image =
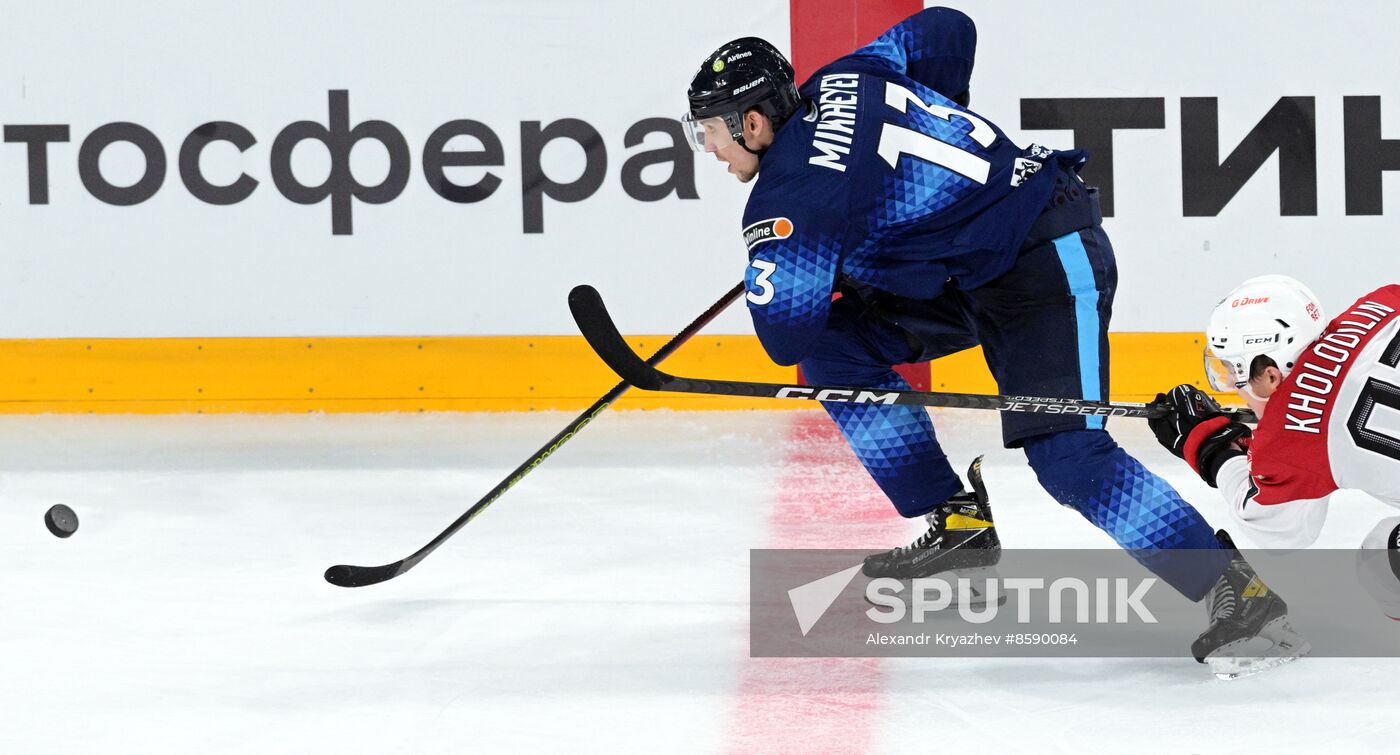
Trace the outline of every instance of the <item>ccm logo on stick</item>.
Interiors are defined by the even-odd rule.
[[[812,388],[800,387],[786,387],[779,390],[775,397],[782,398],[809,398],[821,401],[866,404],[896,404],[899,393],[880,393],[862,390],[825,389],[818,391]]]

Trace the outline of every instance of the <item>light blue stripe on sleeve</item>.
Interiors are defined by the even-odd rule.
[[[1087,400],[1104,400],[1100,388],[1100,323],[1097,304],[1099,297],[1088,255],[1079,233],[1075,232],[1052,240],[1066,275],[1071,295],[1074,296],[1077,327],[1077,338],[1082,397]],[[1085,417],[1088,429],[1103,429],[1105,419],[1100,416]]]

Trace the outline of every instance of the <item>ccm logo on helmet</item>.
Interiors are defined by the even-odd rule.
[[[1232,300],[1231,304],[1232,308],[1236,308],[1250,305],[1266,303],[1270,300],[1270,297],[1261,297],[1257,298],[1247,297],[1243,297],[1238,299]]]
[[[790,236],[794,229],[793,223],[785,217],[781,217],[757,222],[745,228],[743,232],[746,245],[750,250],[759,244],[770,240],[786,238]]]
[[[1280,337],[1278,334],[1272,336],[1262,337],[1249,337],[1244,339],[1244,345],[1249,346],[1261,344],[1275,343],[1279,341]]]
[[[898,398],[899,393],[878,393],[866,390],[824,389],[819,392],[812,388],[798,387],[784,387],[775,396],[779,398],[813,398],[819,401],[826,401],[863,404],[895,404]]]

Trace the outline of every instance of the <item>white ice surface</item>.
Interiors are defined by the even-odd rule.
[[[562,414],[216,417],[0,417],[0,752],[242,752],[429,753],[549,751],[741,751],[783,743],[793,751],[964,752],[1322,752],[1375,750],[1400,739],[1395,660],[1309,659],[1253,679],[1222,684],[1190,660],[882,660],[859,701],[824,718],[855,722],[865,733],[846,741],[812,722],[752,715],[802,700],[802,689],[764,681],[789,663],[747,659],[747,549],[774,545],[774,527],[837,546],[884,547],[912,538],[915,528],[893,520],[849,526],[813,510],[811,521],[774,518],[784,480],[825,470],[824,490],[869,490],[846,450],[830,438],[795,441],[793,424],[816,421],[810,413],[631,413],[605,414],[414,571],[386,584],[349,591],[327,585],[320,575],[332,563],[378,564],[404,557],[440,530],[573,416]],[[947,411],[935,414],[941,440],[959,466],[982,450],[1002,538],[1012,547],[1113,547],[1107,537],[1041,492],[1019,453],[1000,450],[995,414]],[[1144,426],[1119,421],[1114,435],[1221,524],[1216,495],[1153,443]],[[1353,547],[1387,509],[1359,495],[1337,498],[1319,546]],[[41,524],[44,510],[60,501],[76,509],[82,526],[71,540],[55,540]],[[789,697],[759,700],[769,688]]]

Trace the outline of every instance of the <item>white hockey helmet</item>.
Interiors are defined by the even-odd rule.
[[[1207,344],[1204,355],[1205,369],[1211,387],[1216,391],[1231,392],[1248,386],[1252,361],[1261,355],[1270,357],[1285,377],[1289,374],[1302,351],[1321,335],[1327,322],[1318,298],[1301,282],[1285,275],[1266,275],[1249,279],[1229,293],[1214,309],[1206,332]]]

